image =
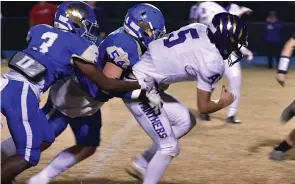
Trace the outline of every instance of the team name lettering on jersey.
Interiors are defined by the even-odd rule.
[[[148,118],[152,123],[154,129],[160,138],[166,138],[167,136],[167,134],[164,127],[163,128],[163,124],[162,124],[160,119],[159,118],[155,113],[153,110],[148,104],[141,103],[139,104],[142,110]]]

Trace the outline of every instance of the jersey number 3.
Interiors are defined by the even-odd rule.
[[[42,39],[47,41],[44,41],[40,47],[40,52],[45,53],[49,52],[48,51],[48,48],[52,46],[56,39],[58,38],[58,34],[56,33],[51,32],[47,32],[45,33],[41,36],[41,40]]]
[[[180,31],[179,31],[177,35],[179,37],[176,39],[172,39],[176,36],[175,35],[171,33],[171,35],[170,33],[167,39],[164,39],[164,46],[168,47],[169,48],[170,48],[181,43],[185,42],[185,41],[187,38],[187,34],[190,33],[190,34],[192,38],[192,39],[196,39],[200,37],[199,36],[196,29],[192,28],[189,29]]]

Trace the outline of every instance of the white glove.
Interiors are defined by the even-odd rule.
[[[138,82],[141,87],[141,89],[146,91],[146,93],[145,95],[149,102],[148,103],[151,108],[153,108],[154,111],[157,115],[161,113],[161,109],[163,105],[158,88],[158,86],[155,82],[155,80],[151,77],[147,76],[146,78],[138,80]]]
[[[247,60],[250,61],[254,60],[253,59],[253,55],[252,51],[251,51],[247,48],[246,47],[242,47],[240,50],[243,55],[247,56]]]
[[[163,105],[163,102],[160,96],[160,94],[158,90],[159,89],[153,88],[150,92],[146,92],[146,96],[149,102],[148,101],[149,106],[153,109],[156,115],[162,114],[161,113],[161,109]]]
[[[149,92],[153,89],[156,88],[155,81],[152,77],[147,76],[146,78],[138,80],[138,82],[141,87],[141,89],[146,91]]]

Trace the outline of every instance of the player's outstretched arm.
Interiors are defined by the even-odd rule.
[[[279,62],[278,69],[276,77],[277,81],[280,85],[284,87],[286,78],[286,73],[287,75],[290,59],[290,58],[295,48],[295,38],[293,37],[286,42],[283,49],[281,53],[281,56]]]
[[[223,85],[220,98],[218,102],[212,101],[211,98],[211,92],[202,90],[198,88],[197,89],[197,102],[199,113],[203,114],[207,114],[215,112],[220,110],[220,109],[224,108],[229,105],[234,101],[234,97],[233,94],[226,89]]]
[[[77,58],[73,58],[73,61],[76,67],[77,66],[81,71],[81,72],[87,76],[97,85],[103,90],[105,90],[111,92],[123,92],[132,91],[138,89],[140,89],[140,85],[136,81],[132,82],[123,81],[114,79],[111,79],[105,76],[101,70],[100,72],[94,64],[84,62],[82,59]]]

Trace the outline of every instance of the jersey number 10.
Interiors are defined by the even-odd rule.
[[[170,40],[176,36],[173,33],[169,34],[168,38],[166,39],[164,39],[164,46],[168,47],[169,48],[170,48],[181,43],[185,42],[187,38],[187,34],[190,33],[192,38],[192,39],[196,39],[200,37],[199,36],[196,29],[192,28],[189,29],[180,31],[179,31],[177,35],[179,37],[176,39]]]

